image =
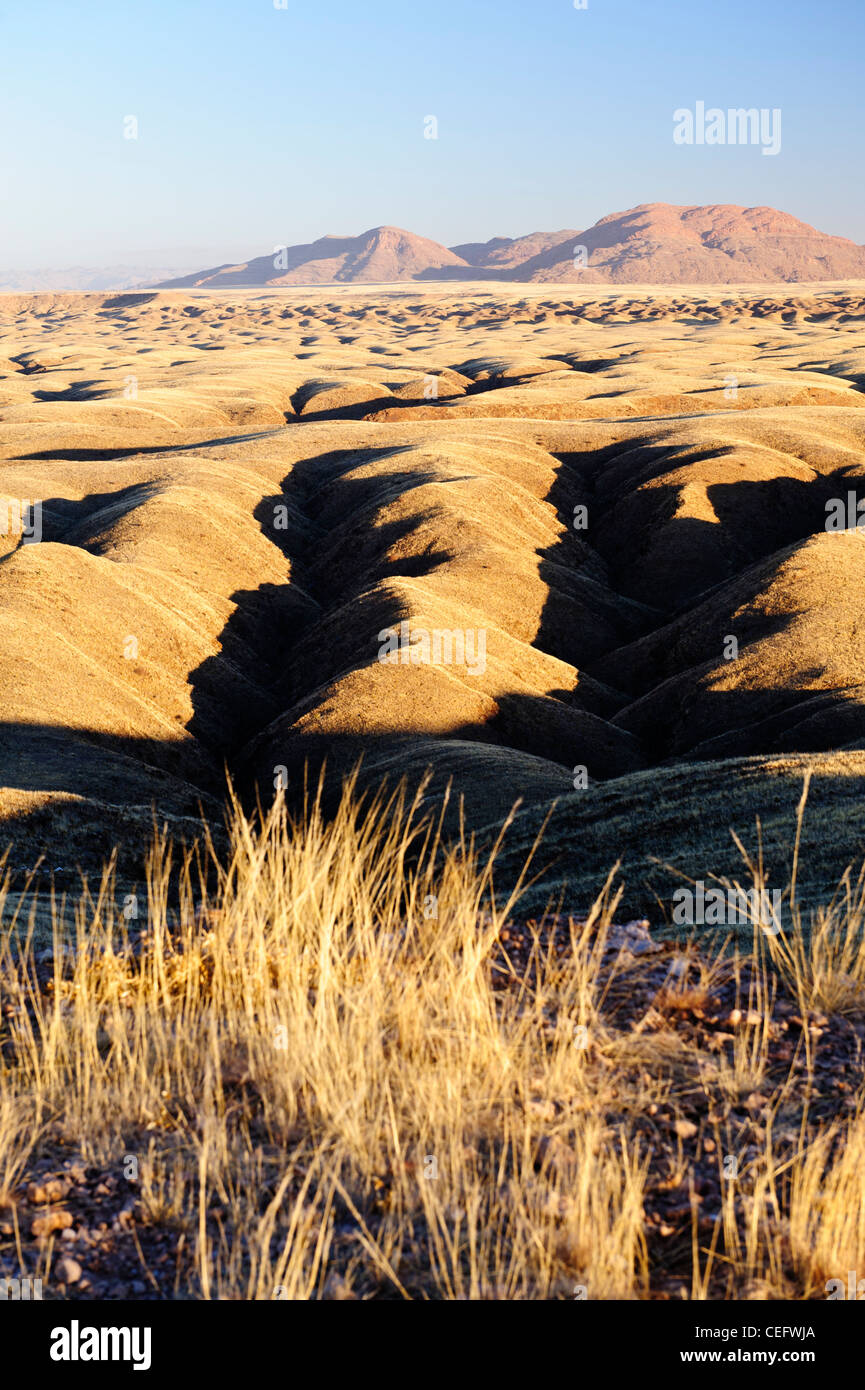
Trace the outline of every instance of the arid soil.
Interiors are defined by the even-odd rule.
[[[824,891],[863,851],[865,548],[857,531],[826,529],[841,505],[848,527],[865,488],[865,283],[713,289],[463,286],[0,297],[0,517],[9,519],[0,538],[0,813],[18,889],[36,863],[63,888],[121,843],[120,876],[135,881],[155,811],[183,835],[203,812],[219,820],[227,770],[247,797],[285,783],[292,795],[325,758],[335,780],[362,755],[364,779],[433,776],[431,796],[450,783],[472,830],[495,832],[518,800],[523,803],[506,848],[518,860],[550,808],[548,874],[533,892],[565,891],[573,910],[586,906],[616,859],[623,860],[628,911],[668,910],[671,881],[655,858],[699,877],[736,871],[731,826],[752,844],[759,815],[772,869],[783,879],[803,772],[813,772],[803,843],[803,891]],[[41,543],[23,543],[14,514],[39,501]]]

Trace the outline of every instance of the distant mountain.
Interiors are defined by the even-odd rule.
[[[0,269],[0,292],[117,292],[153,283],[153,279],[179,275],[183,269],[175,264],[160,267],[146,266],[115,266],[103,268],[83,267],[22,269],[11,271]]]
[[[519,238],[496,237],[485,243],[464,243],[451,248],[392,226],[374,228],[356,237],[329,236],[238,264],[229,264],[160,282],[158,288],[228,287],[436,281],[485,279],[535,283],[666,283],[670,284],[764,282],[865,279],[865,248],[847,239],[822,233],[792,216],[768,207],[745,207],[734,205],[682,206],[654,202],[603,218],[585,231],[536,232]]]
[[[765,206],[747,208],[736,205],[680,206],[654,202],[604,217],[584,231],[534,232],[517,238],[498,236],[486,242],[470,242],[449,247],[393,226],[375,227],[355,237],[325,236],[309,244],[288,247],[245,261],[188,273],[182,269],[128,266],[0,271],[0,291],[25,292],[50,291],[120,292],[140,288],[218,288],[476,280],[510,281],[524,283],[715,284],[865,279],[865,248],[848,239],[823,233],[790,215]]]
[[[383,226],[369,230],[356,237],[325,236],[310,244],[289,247],[241,264],[220,266],[160,284],[160,288],[310,285],[333,283],[378,283],[413,280],[426,272],[467,268],[466,261],[438,243],[395,227]]]
[[[683,207],[655,202],[605,217],[585,231],[547,249],[521,265],[518,278],[535,282],[688,283],[719,283],[834,280],[865,277],[865,249],[844,238],[824,234],[788,214],[766,207],[723,205]]]
[[[578,236],[578,232],[571,230],[550,233],[537,232],[515,239],[504,237],[496,237],[485,243],[468,243],[449,248],[453,253],[468,262],[471,267],[513,269],[552,248]]]

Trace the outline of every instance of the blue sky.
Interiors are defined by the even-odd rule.
[[[566,0],[292,0],[278,10],[272,0],[77,0],[15,0],[1,8],[0,264],[33,266],[219,260],[268,252],[275,246],[392,222],[446,243],[589,225],[602,216],[644,202],[770,204],[825,229],[865,243],[862,157],[865,0],[590,0],[583,11]],[[678,146],[672,141],[673,111],[702,101],[708,106],[782,109],[782,149],[774,158],[751,146]],[[424,139],[424,117],[438,119],[438,140]],[[138,120],[138,139],[123,139],[124,117]]]

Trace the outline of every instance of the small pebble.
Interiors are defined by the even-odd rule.
[[[56,1231],[61,1231],[71,1227],[73,1219],[71,1213],[65,1210],[55,1210],[46,1212],[33,1220],[31,1227],[32,1234],[37,1237],[45,1237]]]
[[[60,1283],[67,1286],[76,1283],[81,1279],[83,1271],[78,1262],[67,1256],[58,1261],[55,1267],[55,1274]]]

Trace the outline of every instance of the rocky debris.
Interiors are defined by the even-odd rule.
[[[708,1245],[715,1234],[731,1190],[728,1174],[731,1155],[743,1170],[765,1152],[768,1121],[783,1091],[785,1124],[773,1123],[772,1141],[781,1160],[800,1150],[803,1116],[812,1138],[856,1109],[865,1079],[865,1015],[851,1018],[814,1011],[805,1015],[776,978],[768,997],[761,997],[750,959],[734,966],[674,941],[653,939],[647,920],[610,925],[598,975],[605,995],[599,1025],[607,1041],[646,1037],[646,1080],[672,1074],[674,1064],[696,1077],[710,1058],[716,1067],[719,1054],[732,1063],[737,1035],[760,1028],[766,1037],[762,1081],[734,1095],[717,1086],[688,1085],[667,1103],[653,1100],[637,1115],[635,1128],[650,1156],[644,1207],[653,1300],[690,1297],[693,1232]],[[497,990],[519,989],[539,942],[564,962],[586,916],[579,913],[523,922],[509,921],[499,934],[504,966],[493,978]],[[527,1104],[541,1132],[534,1150],[535,1171],[573,1175],[575,1158],[560,1108],[546,1097]],[[747,1222],[747,1185],[733,1187],[737,1222]],[[709,1297],[727,1297],[719,1264]],[[616,1101],[611,1101],[606,1117],[613,1128],[619,1121]],[[805,1034],[811,1050],[811,1077],[804,1061]]]
[[[608,930],[604,947],[605,953],[625,951],[634,956],[660,952],[663,948],[654,941],[649,932],[649,923],[646,918],[619,926],[614,924]]]
[[[72,1226],[73,1218],[68,1210],[50,1210],[32,1220],[31,1227],[32,1236],[43,1239],[58,1231],[62,1231]]]
[[[89,1299],[150,1298],[169,1296],[175,1282],[179,1232],[152,1224],[140,1200],[137,1180],[125,1178],[120,1164],[114,1169],[96,1167],[73,1159],[34,1174],[8,1197],[6,1210],[0,1209],[0,1279],[20,1276],[16,1242],[16,1228],[22,1240],[27,1268],[37,1267],[41,1252],[54,1245],[56,1254],[43,1285],[43,1298]],[[160,1271],[161,1283],[152,1273]]]
[[[72,1185],[72,1178],[67,1173],[60,1177],[49,1179],[41,1183],[29,1183],[27,1187],[27,1199],[32,1204],[46,1204],[62,1201],[68,1193]]]
[[[69,1257],[63,1257],[54,1268],[54,1274],[61,1284],[67,1286],[75,1284],[81,1280],[83,1272],[80,1264],[75,1260]]]

